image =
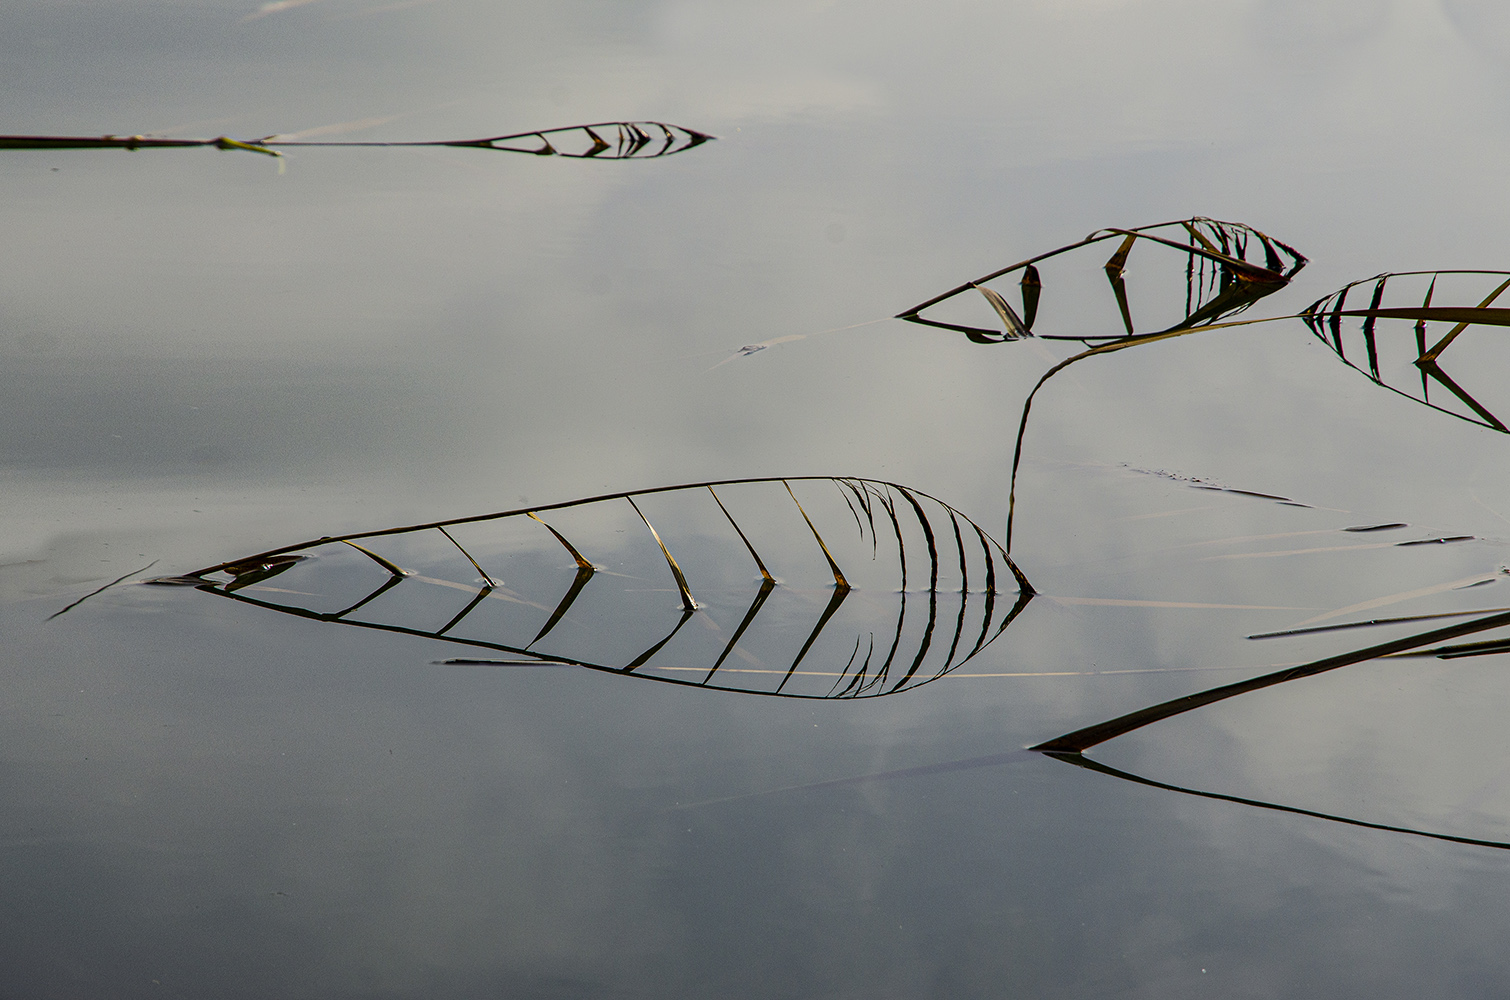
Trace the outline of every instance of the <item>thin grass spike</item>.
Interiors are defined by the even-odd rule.
[[[713,497],[721,510],[744,544],[755,562],[764,580],[774,584],[774,580],[758,553],[711,486],[707,490]]]
[[[395,564],[374,552],[348,539],[338,539],[367,556],[385,569],[395,577],[402,577],[408,574]]]
[[[697,608],[697,604],[691,594],[684,576],[679,566],[652,525],[634,502],[633,497],[625,497],[651,533],[664,556],[674,578],[678,589],[684,611],[691,612]]]
[[[462,545],[447,531],[445,527],[441,526],[437,529],[464,555],[477,571],[484,582],[490,589],[501,586],[501,582],[489,575]]]
[[[783,484],[799,510],[823,552],[833,574],[836,586],[841,590],[849,590],[850,586],[816,528],[791,489],[790,484],[783,480]]]

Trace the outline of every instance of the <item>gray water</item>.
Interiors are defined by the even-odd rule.
[[[0,242],[0,996],[1484,997],[1503,992],[1510,874],[1505,655],[1378,657],[1224,700],[1114,737],[1067,761],[1025,749],[1161,702],[1476,619],[1452,617],[1254,640],[1259,632],[1510,607],[1510,438],[1421,404],[1411,320],[1378,321],[1379,385],[1351,320],[1347,358],[1298,319],[1204,331],[1076,361],[1038,391],[1024,437],[1009,552],[1033,596],[998,561],[989,610],[976,527],[1004,548],[1021,408],[1040,376],[1085,345],[1043,337],[991,344],[891,317],[952,287],[1100,230],[1205,216],[1251,225],[1309,258],[1290,283],[1236,318],[1290,315],[1348,283],[1388,271],[1506,268],[1510,18],[1488,0],[1216,4],[1119,0],[913,5],[683,3],[504,5],[458,1],[14,3],[0,17],[4,134],[384,141],[466,139],[610,120],[665,121],[718,137],[674,155],[624,161],[439,148],[0,150],[5,236]],[[696,489],[641,498],[699,606],[689,617],[661,552],[622,499],[546,513],[596,569],[532,667],[527,647],[574,580],[574,559],[538,525],[516,516],[454,532],[499,587],[449,634],[525,654],[430,638],[485,588],[480,572],[434,531],[366,540],[406,578],[339,544],[243,588],[142,585],[309,540],[684,484],[819,476],[717,489],[778,583],[736,644],[763,577],[717,507]],[[1041,333],[1110,338],[1124,332],[1103,268],[1116,239],[1045,263]],[[1441,356],[1441,368],[1496,420],[1509,418],[1504,327],[1473,325]],[[1185,253],[1139,245],[1124,275],[1134,315],[1183,295]],[[824,477],[885,482],[907,556],[893,557],[889,515],[852,516],[844,487]],[[935,498],[937,584],[902,488]],[[1440,282],[1434,304],[1476,306],[1501,277]],[[991,327],[997,315],[974,291],[950,303],[952,321]],[[853,681],[866,650],[896,646],[886,680]],[[825,620],[839,589],[793,498],[854,586]],[[395,579],[350,619],[411,630],[343,626],[330,618]],[[1424,644],[1424,649],[1504,638],[1501,627]],[[1425,285],[1391,278],[1400,305],[1420,304]],[[1474,416],[1437,382],[1428,401]],[[971,546],[961,581],[953,526]],[[622,669],[676,628],[642,668]],[[995,286],[1020,309],[1015,274]]]

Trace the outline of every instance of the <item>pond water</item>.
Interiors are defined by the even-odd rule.
[[[1510,904],[1509,453],[1503,273],[1506,257],[1510,18],[1490,0],[1021,1],[991,4],[685,3],[502,5],[460,0],[118,0],[87,5],[15,0],[0,38],[8,136],[140,135],[301,142],[450,141],[619,120],[590,159],[443,146],[0,150],[0,528],[0,995],[17,996],[1479,997],[1501,992]],[[717,137],[666,152],[656,121]],[[594,151],[581,131],[552,134],[556,153]],[[1090,235],[1097,240],[1010,273],[982,278]],[[894,318],[962,285],[918,317],[980,333]]]

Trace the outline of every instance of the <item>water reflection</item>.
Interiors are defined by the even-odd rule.
[[[0,149],[85,149],[116,148],[129,150],[201,147],[247,151],[280,157],[279,149],[289,147],[459,147],[573,158],[622,159],[650,159],[679,153],[709,141],[713,136],[680,126],[654,121],[634,122],[603,122],[472,139],[424,141],[310,141],[270,135],[258,139],[239,140],[224,136],[208,139],[177,139],[138,135],[85,137],[73,136],[19,135],[0,136]]]
[[[1493,270],[1445,270],[1388,273],[1351,283],[1313,303],[1300,315],[1312,332],[1348,366],[1364,372],[1373,382],[1439,411],[1500,432],[1510,432],[1502,421],[1440,366],[1443,353],[1472,325],[1510,326],[1510,309],[1492,305],[1510,285],[1510,272]],[[1408,343],[1396,327],[1411,320],[1414,337],[1413,372],[1384,355],[1400,355],[1400,342]],[[1428,322],[1453,324],[1444,334],[1428,347]],[[1482,361],[1459,345],[1454,357],[1464,357],[1463,368],[1482,367]],[[1446,389],[1468,412],[1442,405],[1440,389]],[[1348,308],[1349,294],[1368,303],[1365,308]],[[1431,401],[1432,381],[1439,385],[1438,402]],[[1360,321],[1355,332],[1349,324],[1345,332],[1343,318]],[[1360,352],[1365,360],[1367,371],[1356,361]],[[1457,304],[1480,299],[1473,307]],[[1418,392],[1410,375],[1420,378]],[[1491,285],[1492,289],[1483,295],[1482,287]]]
[[[1283,804],[1179,786],[1118,769],[1083,755],[1090,748],[1156,723],[1217,702],[1351,665],[1384,657],[1415,655],[1451,659],[1495,654],[1510,651],[1510,639],[1502,638],[1479,642],[1441,645],[1434,644],[1510,625],[1510,612],[1500,608],[1497,613],[1379,644],[1372,645],[1231,684],[1219,686],[1154,705],[1047,740],[1030,748],[1061,761],[1117,778],[1170,791],[1310,817],[1368,829],[1409,834],[1466,845],[1510,849],[1508,842],[1446,834],[1417,828],[1372,822]],[[1444,617],[1482,614],[1481,610],[1375,620],[1330,628],[1365,627]],[[1306,634],[1307,630],[1293,630],[1265,636]]]
[[[307,541],[152,582],[180,585],[308,619],[418,636],[509,654],[513,659],[451,659],[453,665],[575,666],[680,684],[797,698],[860,698],[891,694],[943,677],[980,653],[1022,612],[1034,591],[1003,548],[975,522],[931,495],[898,484],[859,478],[798,477],[722,481],[612,494],[562,503]],[[1009,578],[1017,585],[1015,603],[999,599]],[[451,609],[443,598],[459,590],[469,596]],[[563,550],[572,562],[567,568],[548,554]],[[468,568],[477,574],[472,583],[453,579]],[[377,617],[353,618],[363,608]],[[373,583],[372,565],[384,573]]]

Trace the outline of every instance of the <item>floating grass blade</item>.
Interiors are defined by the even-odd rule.
[[[1167,330],[1206,325],[1241,311],[1259,299],[1284,287],[1308,261],[1293,248],[1243,224],[1197,217],[1128,229],[1112,228],[1095,231],[1082,240],[1042,253],[963,284],[897,314],[898,319],[965,333],[973,342],[990,343],[1021,339],[1030,333],[1055,339],[1096,340],[1114,337],[1109,333],[1046,334],[1035,329],[1044,285],[1037,264],[1102,241],[1114,239],[1121,241],[1111,257],[1103,265],[1128,337],[1139,334],[1132,320],[1125,275],[1128,258],[1138,244],[1162,245],[1185,254],[1187,295],[1185,316]],[[948,322],[922,315],[925,311],[974,288],[984,296],[1003,324],[1000,329]],[[1021,271],[1022,318],[986,283]],[[1262,247],[1263,264],[1247,258],[1249,247]],[[1186,242],[1176,242],[1171,235],[1182,235]]]
[[[848,590],[850,586],[816,528],[791,489],[790,484],[783,480],[783,484],[807,524],[824,555],[834,576],[835,584],[840,590]]]
[[[472,555],[448,532],[443,525],[437,529],[464,555],[473,566],[489,589],[501,586],[501,583],[486,572]]]
[[[1017,316],[1012,308],[999,293],[989,287],[977,285],[976,287],[986,299],[1001,318],[1004,326],[1004,337],[1008,340],[1016,340],[1030,335],[1023,320]]]
[[[207,139],[175,139],[133,135],[76,136],[0,135],[0,149],[97,149],[112,148],[130,150],[202,147],[247,151],[277,157],[284,155],[278,149],[294,147],[445,147],[478,148],[535,155],[590,159],[653,159],[685,151],[715,138],[707,133],[660,122],[605,122],[462,140],[373,142],[369,141],[309,141],[279,138],[276,133],[257,140],[239,140],[224,136]],[[652,147],[652,132],[658,132],[665,140],[657,147]],[[601,138],[604,131],[615,136],[613,144]],[[567,140],[577,140],[575,146],[566,146]]]
[[[1030,748],[1034,750],[1079,753],[1101,743],[1160,721],[1236,696],[1369,660],[1442,642],[1462,636],[1510,625],[1510,612],[1501,613],[1336,655],[1232,684],[1222,686],[1155,705],[1051,739]]]
[[[1031,590],[1004,550],[978,524],[930,494],[897,484],[851,477],[792,477],[707,482],[604,495],[543,506],[317,539],[210,566],[181,578],[198,591],[314,620],[447,641],[543,664],[571,665],[669,683],[792,698],[880,696],[946,676],[990,644],[1031,598]],[[493,552],[547,553],[559,545],[572,554],[578,572],[564,595],[549,559],[535,555],[506,566],[511,587],[475,586],[441,578],[460,549],[474,569],[503,557]],[[703,566],[708,557],[752,559],[761,573],[755,587],[701,584],[699,596],[717,595],[711,604],[693,600],[688,576],[671,552],[691,547]],[[649,559],[665,565],[675,579],[682,606],[673,615],[644,588]],[[419,568],[408,573],[360,542],[409,536],[404,559]],[[1004,620],[994,594],[1003,560],[1020,582],[1016,604]],[[627,570],[605,583],[581,550],[604,547]],[[853,598],[857,583],[839,564],[864,557],[863,572],[883,580],[862,602]],[[448,608],[439,629],[433,611],[436,586],[465,592],[465,606]],[[262,591],[260,574],[274,570],[299,574],[294,588]],[[908,531],[920,531],[928,549],[928,573],[904,549]],[[909,613],[908,579],[927,589],[928,618]],[[828,483],[836,492],[797,500],[799,482]],[[624,534],[627,513],[612,513],[625,500],[646,533]],[[685,627],[699,605],[709,608],[706,630]],[[764,505],[759,529],[733,510]],[[894,531],[878,538],[874,514],[879,505]],[[598,581],[587,613],[580,610],[588,580]],[[646,496],[657,496],[657,526],[647,520]],[[939,552],[941,531],[953,533],[955,552]],[[717,625],[726,612],[739,622],[731,635]],[[860,525],[859,538],[831,530],[853,522]],[[783,561],[795,583],[777,582],[776,569]],[[710,543],[707,516],[726,534]],[[464,549],[452,528],[471,524]],[[362,559],[338,557],[347,546],[362,552]],[[369,580],[371,563],[383,569],[380,583]],[[902,503],[918,527],[904,529]],[[810,547],[815,541],[825,559],[817,565]],[[895,633],[883,651],[877,635]],[[337,558],[306,560],[317,551]],[[540,515],[556,510],[550,525]],[[980,546],[965,541],[972,530]]]
[[[697,604],[691,594],[682,571],[657,532],[631,497],[625,497],[651,533],[665,558],[676,583],[684,611],[691,612],[697,608]]]
[[[754,560],[764,580],[768,583],[774,584],[774,580],[765,565],[758,553],[711,486],[707,489],[734,529]]]
[[[385,558],[349,539],[339,539],[346,544],[367,556],[386,570],[395,577],[401,577],[407,575],[403,569]]]
[[[527,516],[544,526],[567,550],[571,554],[580,570],[590,571],[594,569],[591,563],[558,531],[531,511],[525,511]]]

